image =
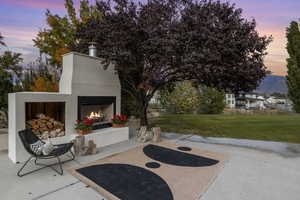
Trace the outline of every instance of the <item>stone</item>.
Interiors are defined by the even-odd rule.
[[[128,128],[129,126],[129,131],[130,137],[136,137],[140,128],[140,119],[138,119],[134,117],[130,117],[127,123]]]
[[[77,135],[73,141],[72,141],[74,145],[73,144],[74,150],[75,155],[82,155],[83,149],[84,151],[85,141],[85,137],[80,135],[78,137]]]
[[[154,127],[152,128],[153,136],[152,141],[155,142],[160,142],[161,140],[161,136],[160,138],[161,132],[161,131],[160,127]]]
[[[93,140],[89,140],[88,142],[88,146],[86,147],[88,147],[86,152],[85,155],[90,155],[97,154],[97,149],[96,145]]]
[[[151,140],[152,140],[153,136],[153,132],[151,131],[147,131],[147,127],[146,126],[142,126],[140,129],[140,130],[137,136],[137,141],[140,142],[145,143]]]

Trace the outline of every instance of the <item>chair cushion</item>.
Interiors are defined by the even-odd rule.
[[[51,154],[51,153],[55,148],[55,146],[49,141],[47,141],[42,147],[42,151],[43,155],[47,155],[46,156]]]
[[[34,143],[30,144],[30,147],[32,151],[33,152],[37,155],[41,155],[42,154],[42,150],[44,145],[42,141],[39,140]]]

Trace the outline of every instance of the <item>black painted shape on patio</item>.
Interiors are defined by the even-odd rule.
[[[193,167],[200,167],[211,166],[216,164],[220,161],[212,159],[192,154],[187,154],[189,153],[182,152],[159,146],[150,144],[150,145],[145,146],[143,149],[145,155],[154,160],[164,163],[172,165],[180,166]]]
[[[150,200],[173,200],[173,196],[171,191],[168,185],[161,177],[154,173],[150,171],[140,167],[124,164],[105,164],[101,165],[95,165],[75,170],[106,190],[120,199],[125,200],[141,200],[145,199]]]
[[[183,151],[189,151],[193,150],[189,147],[181,146],[177,148],[178,150]]]
[[[149,168],[155,168],[153,169],[158,168],[161,166],[159,163],[155,162],[148,162],[144,165]]]

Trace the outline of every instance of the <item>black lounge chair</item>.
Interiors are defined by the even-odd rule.
[[[75,159],[75,157],[71,149],[73,145],[73,143],[67,143],[63,144],[55,145],[54,144],[55,148],[49,155],[38,155],[31,150],[30,144],[32,144],[40,140],[43,144],[44,142],[37,137],[31,130],[32,129],[24,129],[26,130],[19,131],[19,135],[22,143],[23,143],[24,147],[29,154],[31,155],[28,159],[20,169],[17,174],[20,177],[24,176],[42,169],[49,167],[59,174],[59,175],[63,175],[63,171],[62,164],[64,163]],[[30,171],[26,173],[21,174],[21,173],[24,168],[34,157],[34,165],[43,166],[35,170]],[[40,163],[37,162],[38,159],[54,159],[55,157],[58,161],[58,162],[48,165]],[[62,162],[60,158],[60,156],[65,155],[63,154],[69,153],[71,154],[70,159],[66,160]],[[59,166],[59,170],[53,167],[54,165],[58,165]]]

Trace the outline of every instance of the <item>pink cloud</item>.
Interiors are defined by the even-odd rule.
[[[64,0],[53,0],[49,1],[41,0],[1,0],[1,4],[2,3],[17,5],[26,7],[37,8],[41,8],[45,9],[47,8],[52,9],[56,9],[60,10],[64,9]]]

